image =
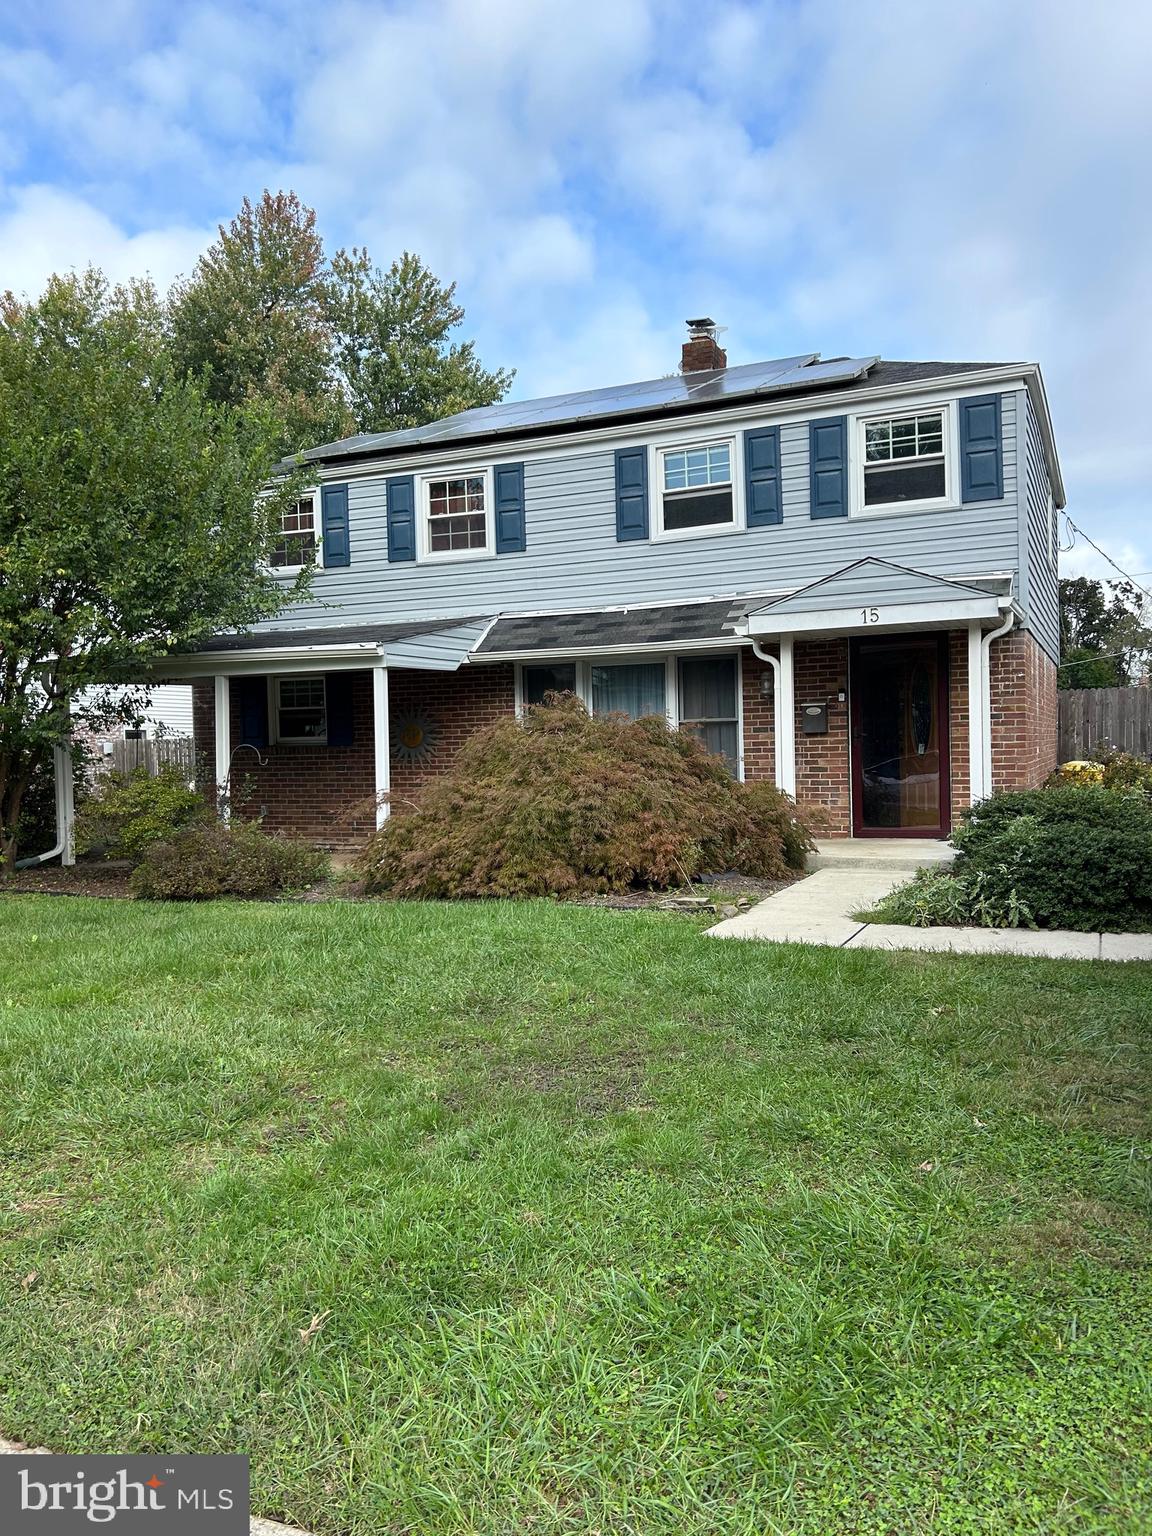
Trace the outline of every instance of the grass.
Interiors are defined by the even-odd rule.
[[[41,897],[0,900],[0,1432],[64,1450],[248,1450],[257,1509],[330,1533],[954,1533],[1151,1532],[1148,1070],[1152,967],[837,951],[705,941],[694,919],[546,905],[236,905],[182,908]]]

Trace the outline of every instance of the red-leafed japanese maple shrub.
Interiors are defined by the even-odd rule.
[[[744,786],[693,735],[668,729],[662,719],[590,718],[579,701],[563,695],[547,705],[527,710],[523,720],[505,719],[477,731],[464,746],[452,770],[427,786],[415,812],[394,815],[368,844],[357,865],[368,891],[418,898],[572,895],[681,884],[700,873],[732,869],[765,879],[786,878],[801,867],[811,839],[792,802],[769,785]]]

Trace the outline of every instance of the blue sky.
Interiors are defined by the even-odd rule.
[[[137,0],[0,0],[0,286],[35,293],[49,271],[96,262],[117,278],[148,272],[162,285],[187,269],[245,193],[290,186],[316,208],[329,247],[364,242],[383,265],[403,248],[417,250],[443,278],[454,278],[485,361],[517,367],[517,396],[654,376],[674,370],[686,316],[708,312],[724,324],[732,363],[808,350],[905,358],[1040,361],[1049,387],[1073,516],[1130,571],[1152,571],[1152,91],[1152,8],[1138,0],[965,0],[759,0],[424,0],[400,5],[331,0],[249,0],[231,4]],[[1082,544],[1065,556],[1066,571],[1108,572]]]

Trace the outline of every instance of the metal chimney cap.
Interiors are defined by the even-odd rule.
[[[694,319],[688,319],[686,323],[692,335],[705,335],[714,336],[718,328],[715,321],[710,316]]]

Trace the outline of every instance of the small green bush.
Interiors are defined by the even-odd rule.
[[[204,900],[222,897],[265,898],[309,886],[327,874],[328,858],[313,846],[278,838],[249,823],[212,823],[184,828],[169,840],[152,844],[131,876],[132,888],[137,897],[156,900]]]
[[[200,793],[189,787],[177,769],[169,767],[152,776],[143,767],[126,772],[110,771],[99,778],[90,797],[77,812],[75,838],[76,852],[138,862],[153,843],[168,840],[183,829],[212,820],[213,813]]]
[[[953,839],[960,855],[957,865],[958,873],[968,859],[977,864],[999,861],[994,853],[989,853],[1009,826],[1025,816],[1042,826],[1083,826],[1142,834],[1152,839],[1152,808],[1138,795],[1127,794],[1098,785],[1089,784],[1078,786],[1061,785],[1049,788],[1001,793],[978,803],[966,811]]]
[[[1152,800],[1152,762],[1127,752],[1105,747],[1094,754],[1094,758],[1103,768],[1103,784],[1108,788],[1135,791]]]
[[[927,928],[937,926],[977,926],[997,928],[1037,927],[1031,910],[1012,886],[1006,891],[992,889],[983,871],[966,880],[946,869],[922,869],[906,884],[891,892],[867,915],[870,921]]]
[[[1039,926],[1087,931],[1142,931],[1152,927],[1152,830],[1065,821],[1047,823],[1027,815],[1011,823],[981,846],[978,857],[967,856],[957,873],[969,884],[978,879],[991,902],[1006,902],[1014,897],[1025,904]]]
[[[659,888],[728,868],[775,880],[801,868],[811,839],[792,802],[768,785],[745,786],[734,780],[723,759],[710,753],[692,734],[669,730],[663,719],[591,718],[577,699],[559,695],[553,703],[527,710],[523,720],[504,719],[471,735],[452,770],[429,784],[415,812],[393,816],[370,841],[357,866],[368,890],[407,897],[515,897],[620,891],[637,884]]]

